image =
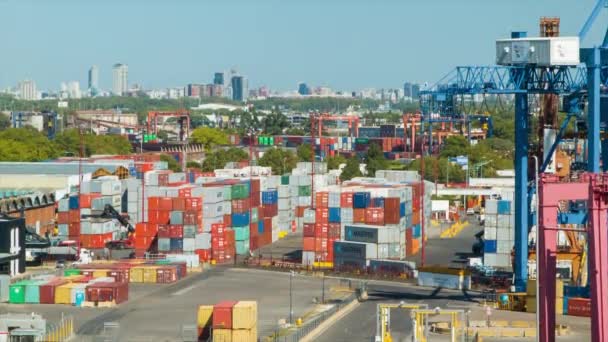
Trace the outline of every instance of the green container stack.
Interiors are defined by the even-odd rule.
[[[311,194],[311,186],[309,185],[305,185],[303,186],[298,186],[298,196],[310,196]]]
[[[281,178],[281,185],[289,185],[289,174],[285,175],[282,175]]]
[[[232,187],[230,186],[224,186],[223,189],[224,190],[223,199],[226,201],[231,201],[232,199]]]
[[[39,280],[31,280],[33,281],[28,281],[25,286],[25,303],[29,303],[38,304],[40,303],[40,291],[39,286],[45,284],[46,282],[47,281]]]
[[[367,144],[369,143],[369,139],[367,138],[356,138],[355,141],[356,144]]]
[[[68,277],[69,276],[79,275],[81,274],[81,270],[79,269],[65,269],[64,272],[64,276]]]
[[[244,199],[249,197],[249,186],[246,184],[233,184],[231,188],[231,199]]]
[[[25,303],[25,298],[26,286],[27,282],[25,281],[20,281],[10,285],[9,290],[9,302],[12,303],[17,304],[21,304]]]

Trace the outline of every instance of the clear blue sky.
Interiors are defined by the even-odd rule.
[[[524,30],[537,36],[539,16],[560,16],[562,35],[577,35],[596,0],[311,0],[305,1],[283,0],[0,0],[0,87],[14,86],[21,79],[32,78],[43,89],[58,89],[60,81],[79,80],[82,88],[86,88],[86,74],[90,65],[99,65],[101,88],[111,88],[111,65],[119,61],[129,65],[129,83],[141,83],[145,88],[179,86],[192,82],[211,82],[214,71],[235,68],[250,79],[250,86],[266,85],[274,89],[295,89],[298,81],[348,90],[369,87],[400,87],[405,80],[435,82],[456,65],[494,63],[494,39],[508,36],[511,30]],[[599,43],[608,20],[604,12],[585,44]]]

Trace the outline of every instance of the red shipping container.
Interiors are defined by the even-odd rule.
[[[158,231],[157,233],[159,238],[171,238],[170,225],[164,224],[162,225],[157,225],[158,229]]]
[[[306,237],[314,237],[315,235],[315,224],[313,223],[304,223],[303,228],[303,236]]]
[[[185,198],[185,210],[201,210],[202,208],[202,198]]]
[[[182,238],[183,236],[183,225],[176,225],[174,224],[169,226],[169,237],[172,238]]]
[[[568,310],[567,314],[573,316],[587,317],[591,317],[591,301],[589,298],[585,298],[569,297],[568,299],[567,310]]]
[[[258,236],[254,236],[250,235],[250,249],[253,251],[257,250],[260,246],[259,245],[259,238]]]
[[[170,213],[169,211],[149,210],[148,213],[148,221],[149,223],[158,224],[168,224],[170,220]]]
[[[177,271],[176,267],[173,267],[170,266],[166,267],[160,267],[156,269],[157,277],[157,283],[173,283],[177,281]]]
[[[234,246],[235,236],[235,231],[229,228],[226,228],[225,231],[225,236],[226,242],[228,246]]]
[[[128,300],[128,283],[108,282],[101,282],[99,283],[94,283],[87,286],[85,296],[87,301],[96,302],[111,302],[113,301],[117,304],[124,302]]]
[[[202,211],[186,211],[184,212],[183,213],[183,223],[186,225],[202,225],[203,223]]]
[[[68,227],[69,235],[71,236],[75,236],[80,235],[80,224],[79,222],[77,223],[70,223]]]
[[[263,218],[264,228],[264,232],[267,233],[265,232],[271,233],[271,232],[273,228],[272,222],[272,218]]]
[[[260,192],[252,192],[250,195],[250,205],[253,206],[259,206],[261,203],[261,198],[260,200],[261,194]]]
[[[68,214],[69,218],[69,223],[79,223],[81,220],[80,210],[78,209],[71,209],[73,210],[69,210]]]
[[[116,280],[114,281],[119,283],[124,282],[128,283],[130,281],[129,276],[130,271],[128,266],[124,267],[122,267],[113,269],[108,271],[107,274],[108,277],[112,277]]]
[[[385,224],[399,224],[400,220],[400,198],[384,198],[384,220]]]
[[[319,207],[323,208],[327,208],[328,207],[329,193],[327,192],[316,192],[315,197],[315,205],[318,209]]]
[[[251,185],[250,185],[252,194],[253,193],[258,193],[261,191],[260,180],[259,178],[254,178],[252,179],[251,180]]]
[[[307,206],[296,206],[296,217],[303,217],[304,215],[304,211],[309,207]]]
[[[353,222],[356,223],[365,223],[366,221],[365,219],[366,209],[362,209],[356,208],[358,209],[353,209]]]
[[[211,258],[211,250],[209,249],[199,249],[194,252],[199,256],[199,261],[202,262],[206,262],[210,260]]]
[[[225,225],[220,223],[213,223],[215,224],[211,224],[211,233],[214,235],[219,235],[223,236],[225,231]]]
[[[104,248],[106,242],[112,240],[112,233],[108,233],[104,234],[93,234],[81,235],[80,238],[81,244],[83,248]]]
[[[225,249],[227,246],[228,245],[225,237],[221,236],[212,236],[211,241],[212,248],[214,251],[217,250],[225,250]]]
[[[150,248],[156,238],[153,236],[138,236],[136,233],[135,242],[135,248],[137,249],[146,250],[146,251]]]
[[[320,223],[327,223],[328,221],[329,212],[328,208],[317,207],[315,211],[315,218],[316,218],[315,222]]]
[[[378,225],[384,225],[385,221],[384,220],[384,209],[382,208],[366,208],[365,211],[365,221],[367,224]]]
[[[58,212],[57,217],[57,223],[60,224],[69,224],[69,213],[67,212]]]
[[[182,211],[186,210],[185,205],[185,198],[173,198],[172,201],[172,210],[175,211]]]
[[[223,224],[227,227],[231,227],[232,225],[232,221],[231,217],[233,217],[229,214],[225,214],[223,218]]]
[[[98,193],[91,193],[89,194],[81,194],[79,197],[79,204],[80,208],[91,208],[91,205],[92,199],[98,198],[102,195]]]
[[[341,234],[341,224],[339,223],[329,223],[328,234],[328,239],[333,240],[339,239]]]
[[[181,198],[186,198],[191,197],[191,192],[192,188],[190,187],[183,187],[178,190],[178,196]]]
[[[250,230],[250,236],[257,236],[258,234],[258,230],[259,226],[257,222],[253,223],[253,222],[249,224]]]
[[[327,223],[316,223],[315,226],[315,237],[318,238],[325,238],[328,236],[329,224]]]
[[[263,213],[261,217],[266,218],[270,218],[278,215],[278,204],[268,204],[262,206],[263,210],[262,211]]]
[[[318,252],[325,252],[327,251],[328,239],[326,238],[315,238],[315,251]]]
[[[303,250],[306,251],[314,251],[315,249],[315,238],[313,237],[303,237]]]
[[[221,263],[225,262],[225,250],[223,249],[219,249],[213,248],[212,251],[212,260],[215,260],[216,262],[221,264]]]
[[[232,213],[245,213],[249,211],[250,209],[250,200],[251,199],[248,198],[244,199],[239,199],[233,200],[231,201]]]
[[[169,211],[173,210],[173,199],[169,197],[149,197],[149,209],[152,210],[162,210]]]
[[[353,193],[351,192],[344,192],[340,194],[340,207],[343,208],[352,208],[353,206]]]
[[[60,286],[68,283],[68,280],[58,279],[54,279],[44,284],[39,286],[39,290],[40,302],[42,304],[54,304],[55,293],[55,289]]]

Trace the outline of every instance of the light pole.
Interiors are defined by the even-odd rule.
[[[290,301],[290,305],[289,320],[290,324],[293,324],[293,308],[292,303],[293,299],[292,290],[292,282],[294,274],[294,271],[290,271],[290,281],[289,285]]]
[[[326,303],[325,302],[325,275],[323,271],[322,282],[322,304]]]

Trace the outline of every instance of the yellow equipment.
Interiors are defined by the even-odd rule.
[[[414,317],[414,342],[427,342],[426,330],[425,327],[428,320],[426,318],[433,315],[442,315],[449,314],[451,317],[451,335],[450,342],[456,342],[457,336],[456,332],[458,325],[458,321],[457,317],[460,313],[460,315],[464,316],[464,310],[446,310],[437,308],[431,310],[427,309],[423,309],[413,310],[412,313]]]
[[[425,309],[429,308],[427,304],[410,304],[404,303],[394,304],[384,303],[377,305],[377,318],[376,337],[376,341],[383,342],[392,342],[392,338],[390,334],[390,310],[395,309],[412,310]]]

